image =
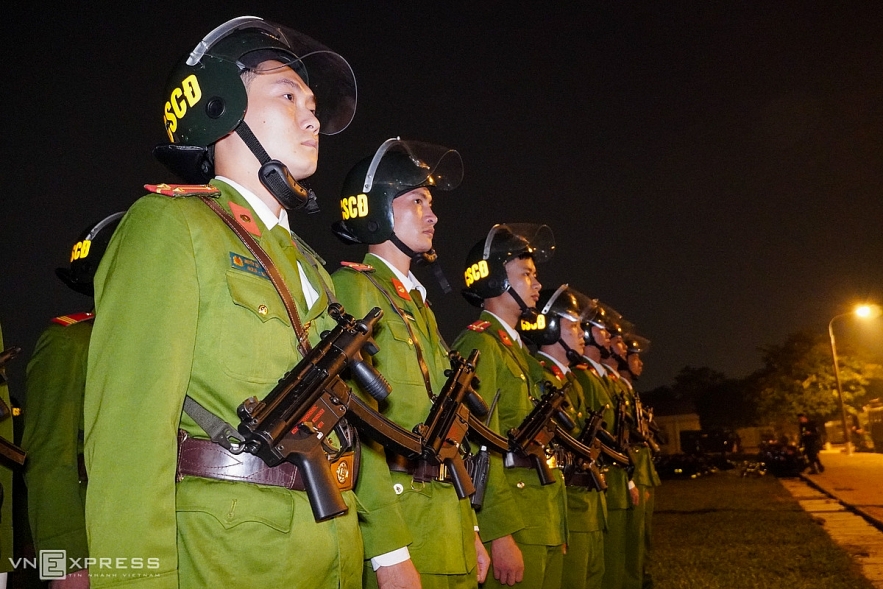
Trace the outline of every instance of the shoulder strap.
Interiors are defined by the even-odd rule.
[[[224,221],[224,222],[240,239],[250,252],[254,255],[264,268],[283,302],[294,330],[298,344],[298,349],[305,358],[311,349],[306,333],[302,325],[295,303],[278,270],[272,260],[255,240],[246,232],[237,223],[222,207],[209,197],[200,196],[201,200]]]
[[[421,347],[417,338],[403,311],[395,302],[390,295],[382,286],[370,272],[359,272],[367,277],[384,296],[392,307],[403,321],[405,325],[415,349],[417,359],[429,398],[434,402],[435,396],[432,391],[431,381],[427,365],[423,356]],[[360,271],[350,267],[352,271]]]

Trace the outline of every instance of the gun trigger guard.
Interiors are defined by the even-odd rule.
[[[420,483],[420,487],[416,488],[414,484],[416,480],[412,479],[410,485],[411,490],[415,491],[416,492],[421,492],[425,489],[426,483],[422,481]]]

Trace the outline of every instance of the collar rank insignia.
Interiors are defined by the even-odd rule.
[[[584,370],[589,370],[589,365],[582,363],[575,365],[574,367],[575,369]]]
[[[508,347],[512,347],[513,343],[508,334],[505,330],[501,329],[497,331],[502,343]]]
[[[551,372],[562,382],[566,380],[566,376],[558,366],[556,363],[552,363],[550,367]]]
[[[491,324],[491,322],[486,320],[479,320],[467,326],[467,329],[480,333],[486,330]]]
[[[601,378],[600,374],[594,366],[589,366],[588,369],[593,375],[599,378]]]
[[[340,261],[341,266],[349,268],[359,272],[373,272],[374,268],[370,265],[362,263],[353,262],[345,261]]]
[[[72,325],[93,319],[96,315],[91,312],[81,312],[83,313],[78,313],[56,317],[52,319],[52,322],[66,327]]]
[[[408,290],[404,287],[403,283],[396,278],[392,278],[392,283],[397,294],[401,298],[408,301],[412,300]]]
[[[256,237],[260,237],[261,232],[256,223],[255,218],[255,214],[249,209],[231,201],[228,203],[233,217],[241,227],[248,231]]]
[[[144,185],[145,189],[152,193],[155,193],[174,198],[180,197],[201,196],[217,197],[222,193],[218,188],[208,185],[183,185],[162,183],[156,185],[148,184]]]

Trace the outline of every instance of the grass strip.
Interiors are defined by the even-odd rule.
[[[873,585],[862,576],[859,564],[834,542],[812,516],[804,511],[775,477],[741,478],[736,471],[725,471],[713,475],[692,479],[667,480],[657,489],[656,510],[653,519],[653,548],[650,560],[650,569],[657,589],[873,589]]]

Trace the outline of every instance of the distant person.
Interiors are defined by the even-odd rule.
[[[821,434],[817,423],[802,413],[798,415],[800,442],[809,461],[810,470],[811,474],[818,474],[825,470],[819,458],[819,453],[821,449]]]
[[[85,589],[89,587],[88,571],[81,566],[88,554],[85,515],[86,476],[83,458],[83,400],[85,388],[87,356],[95,314],[91,311],[54,317],[39,339],[27,367],[27,384],[26,407],[22,445],[29,456],[24,474],[28,493],[28,514],[37,555],[43,550],[63,550],[80,565],[70,565],[67,577],[51,581],[51,589]],[[86,228],[73,246],[69,268],[58,268],[55,273],[68,287],[93,299],[93,278],[111,237],[123,213],[117,212]]]

